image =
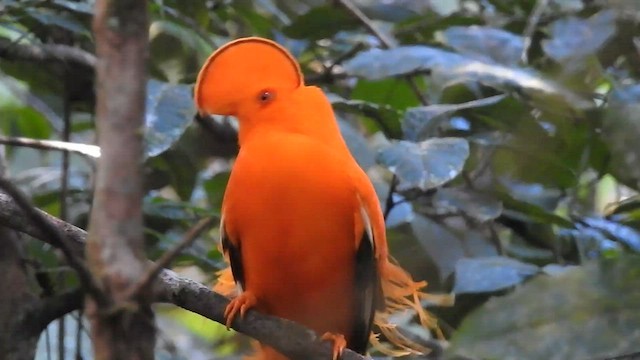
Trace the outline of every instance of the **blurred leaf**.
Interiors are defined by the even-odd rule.
[[[636,85],[622,86],[614,88],[609,97],[609,105],[605,111],[603,130],[603,137],[606,140],[611,152],[611,159],[610,170],[615,177],[624,184],[637,190],[640,189],[640,147],[638,147],[638,140],[640,137],[640,85]]]
[[[91,33],[85,25],[73,17],[69,13],[63,12],[55,12],[47,9],[32,7],[34,8],[24,8],[27,14],[42,24],[49,26],[57,26],[71,32],[89,37]]]
[[[194,206],[188,203],[168,199],[158,196],[148,196],[144,198],[143,209],[145,215],[151,215],[153,216],[176,220],[193,220],[196,218],[190,209]]]
[[[455,284],[453,290],[455,294],[492,292],[505,289],[521,283],[528,278],[534,275],[540,271],[538,267],[534,265],[524,263],[510,258],[499,256],[492,257],[472,258],[464,258],[457,261],[455,268]]]
[[[416,215],[410,224],[413,234],[422,248],[426,251],[431,259],[437,266],[440,280],[442,281],[449,277],[454,271],[456,262],[466,256],[461,240],[455,234],[445,227],[421,215]]]
[[[419,143],[404,141],[399,141],[381,150],[378,156],[378,161],[399,177],[398,190],[402,191],[415,188],[426,190],[440,186],[455,178],[462,170],[469,153],[469,143],[463,138],[432,138]]]
[[[514,216],[523,220],[531,222],[535,222],[545,224],[552,224],[568,228],[573,228],[574,226],[572,222],[537,205],[525,201],[517,200],[507,193],[499,192],[496,195],[499,200],[502,201],[504,208],[504,213],[508,213],[510,216]]]
[[[346,142],[351,153],[355,158],[358,163],[363,169],[367,169],[374,165],[375,165],[375,156],[372,149],[368,145],[367,141],[360,131],[359,131],[346,121],[338,121],[341,133]]]
[[[361,52],[343,64],[349,74],[371,80],[376,80],[394,76],[416,73],[430,72],[433,78],[440,84],[447,86],[459,83],[479,83],[502,90],[521,94],[543,108],[551,107],[555,109],[567,108],[568,111],[585,110],[593,107],[592,103],[567,90],[561,86],[530,69],[508,67],[493,63],[472,59],[455,53],[428,46],[413,45],[415,46],[402,46],[389,50],[373,49]]]
[[[407,3],[391,1],[386,3],[373,1],[363,4],[360,8],[365,15],[372,19],[390,22],[400,22],[419,15],[415,10],[411,8],[411,2],[407,2]]]
[[[147,88],[146,115],[146,132],[145,136],[146,146],[146,156],[151,157],[156,156],[169,148],[179,139],[191,122],[195,113],[195,109],[192,100],[190,87],[185,85],[175,85],[154,80],[149,80]]]
[[[206,192],[209,204],[214,209],[220,209],[222,205],[223,196],[229,179],[230,173],[228,172],[221,172],[208,179],[203,182],[203,187]]]
[[[462,110],[496,104],[505,98],[505,95],[498,95],[485,98],[479,99],[459,104],[436,104],[427,106],[413,107],[406,110],[402,124],[402,129],[406,140],[415,141],[423,140],[436,135],[436,130],[439,124],[453,113]]]
[[[9,105],[0,105],[0,111],[2,111],[3,121],[0,121],[0,131],[7,135],[27,137],[37,139],[48,139],[52,133],[52,129],[50,123],[37,111],[29,107],[18,106],[16,103]]]
[[[360,23],[340,7],[329,5],[326,5],[313,8],[304,14],[298,17],[289,25],[282,30],[287,36],[298,39],[318,40],[331,37],[337,32],[356,28]]]
[[[562,18],[554,22],[551,26],[551,39],[542,42],[543,49],[551,58],[558,62],[572,62],[579,61],[586,56],[594,53],[600,49],[615,33],[616,29],[616,13],[612,10],[604,10],[594,15],[588,19],[582,19],[574,17],[570,17]]]
[[[93,15],[93,5],[89,2],[77,1],[65,0],[52,0],[53,4],[54,4],[77,13],[83,13],[87,15]]]
[[[149,30],[150,71],[154,76],[172,83],[187,82],[195,81],[198,72],[201,64],[210,54],[212,49],[210,43],[205,40],[192,28],[171,21],[159,20],[151,23]]]
[[[386,136],[393,138],[399,138],[401,134],[399,117],[400,117],[399,111],[387,105],[359,100],[348,100],[343,98],[338,95],[331,93],[327,93],[327,96],[335,109],[339,111],[343,111],[358,114],[362,114],[375,120],[376,123]]]
[[[590,227],[598,230],[604,233],[607,237],[624,245],[633,251],[640,252],[640,233],[630,227],[606,219],[593,217],[580,218],[580,222]]]
[[[555,360],[578,359],[603,359],[637,351],[637,344],[640,340],[640,314],[638,307],[640,303],[640,287],[636,286],[640,279],[640,257],[626,256],[618,259],[591,263],[556,276],[539,276],[508,295],[491,299],[465,319],[451,341],[451,347],[446,351],[447,357],[464,356],[470,359],[542,359]]]
[[[559,229],[558,234],[558,238],[563,239],[570,239],[578,248],[581,259],[585,260],[596,259],[602,257],[604,253],[615,251],[619,253],[622,249],[620,244],[610,239],[602,232],[594,228],[583,226],[576,229]]]
[[[420,103],[408,83],[403,79],[398,79],[389,78],[385,79],[379,79],[375,81],[369,81],[362,79],[358,80],[357,84],[350,95],[350,101],[361,100],[371,103],[379,104],[381,106],[387,105],[398,111],[404,111],[407,107],[418,106]]]
[[[524,47],[524,42],[522,37],[501,29],[475,25],[471,26],[456,26],[450,27],[443,31],[440,36],[442,42],[453,49],[458,53],[489,62],[494,61],[500,64],[513,66],[518,64],[521,58]]]
[[[497,199],[489,194],[485,194],[462,188],[441,188],[434,194],[433,203],[438,212],[446,213],[450,213],[458,211],[464,212],[468,216],[480,222],[485,222],[497,218],[502,212],[502,203]]]

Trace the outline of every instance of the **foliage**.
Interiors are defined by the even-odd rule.
[[[634,1],[533,0],[354,1],[368,19],[365,25],[337,2],[314,0],[252,0],[199,1],[153,0],[149,6],[151,21],[145,169],[147,175],[146,222],[150,257],[156,257],[172,245],[200,214],[218,211],[235,150],[235,128],[231,119],[213,118],[195,123],[190,91],[200,65],[217,46],[240,36],[263,36],[278,40],[300,59],[308,83],[318,85],[328,93],[351,151],[373,179],[387,216],[392,254],[418,278],[429,280],[429,292],[454,292],[458,301],[451,309],[433,309],[451,343],[447,357],[532,359],[613,356],[629,350],[630,338],[639,324],[637,316],[622,316],[638,302],[634,283],[638,270],[635,255],[640,249],[640,155],[636,142],[640,135],[640,64],[636,38],[640,8]],[[13,46],[61,44],[91,52],[93,48],[90,24],[93,10],[90,2],[80,0],[20,1],[0,1],[0,135],[61,140],[65,121],[69,122],[72,142],[91,143],[96,136],[93,121],[93,69],[68,61],[29,61],[12,58]],[[85,226],[92,192],[92,160],[71,156],[68,189],[61,195],[61,158],[59,154],[14,147],[7,149],[12,178],[28,190],[37,206],[57,216],[63,207],[70,222]],[[180,257],[176,266],[206,282],[223,263],[212,242],[203,239]],[[27,256],[38,268],[59,270],[58,259],[36,242],[30,244]],[[239,348],[232,338],[221,335],[205,340],[228,352]],[[62,290],[76,281],[64,267],[55,284]],[[193,317],[172,314],[171,319],[193,330]],[[391,49],[366,26],[373,25],[393,41]],[[189,349],[178,345],[183,357],[189,358]],[[585,352],[563,353],[568,348]]]

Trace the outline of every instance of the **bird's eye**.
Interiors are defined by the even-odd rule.
[[[265,104],[269,102],[275,97],[275,93],[273,91],[269,90],[265,90],[261,91],[258,97],[259,102]]]

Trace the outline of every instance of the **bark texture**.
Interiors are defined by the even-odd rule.
[[[101,151],[96,177],[95,190],[86,253],[92,272],[104,291],[105,299],[87,298],[85,312],[90,320],[95,359],[152,359],[155,341],[154,320],[150,305],[151,301],[150,289],[141,292],[137,298],[129,299],[129,290],[144,273],[147,264],[144,252],[142,214],[142,158],[148,33],[147,2],[143,0],[97,0],[93,25],[96,42],[97,61],[96,66],[96,110],[98,141]]]

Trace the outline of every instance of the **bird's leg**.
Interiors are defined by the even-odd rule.
[[[241,318],[243,318],[247,310],[253,307],[257,304],[257,300],[254,294],[248,291],[244,291],[237,297],[231,300],[225,309],[224,316],[226,321],[225,323],[228,330],[239,311]]]
[[[332,342],[333,346],[332,356],[332,360],[336,360],[340,359],[343,351],[346,347],[347,343],[344,335],[330,332],[325,332],[321,337],[321,341],[328,341]]]

